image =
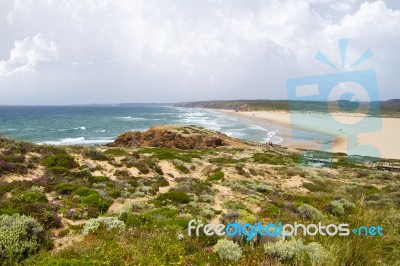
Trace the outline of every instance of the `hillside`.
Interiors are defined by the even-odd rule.
[[[399,238],[400,174],[382,171],[359,164],[347,162],[344,154],[335,154],[331,169],[299,166],[299,152],[279,147],[270,148],[238,142],[219,133],[193,127],[159,126],[141,134],[129,132],[122,135],[111,146],[58,146],[40,145],[0,138],[0,264],[45,265],[233,265],[303,265],[302,261],[312,260],[316,265],[394,265],[400,261],[400,255],[397,251]],[[293,250],[294,256],[285,257],[282,244],[277,237],[256,237],[248,243],[242,236],[233,239],[238,245],[219,241],[222,237],[201,235],[189,237],[187,232],[188,222],[193,219],[211,223],[254,223],[258,221],[273,223],[311,223],[320,221],[325,224],[346,222],[352,225],[378,225],[384,228],[384,237],[358,236],[352,234],[347,237],[298,236],[296,241],[284,241],[287,245],[304,243],[304,249]],[[224,251],[241,255],[236,262],[231,262]],[[156,139],[170,136],[163,147]],[[199,141],[199,145],[186,145],[194,140]],[[27,220],[20,215],[31,216],[33,220]]]
[[[277,100],[233,100],[229,101],[209,101],[187,102],[174,104],[178,107],[188,107],[220,109],[243,111],[260,111],[264,110],[271,111],[277,110],[280,111],[289,111],[287,110],[296,111],[319,112],[326,112],[327,102],[313,101],[299,101]],[[380,115],[392,117],[400,117],[400,99],[386,100],[388,101],[373,102],[370,106],[379,106]],[[343,100],[327,103],[334,108],[330,109],[335,112],[339,112],[347,109],[351,110],[355,107],[353,102]],[[368,104],[361,101],[359,111],[366,113],[368,110]]]
[[[120,147],[156,147],[175,148],[185,150],[196,150],[208,148],[213,148],[225,146],[244,147],[252,146],[251,143],[241,140],[231,138],[224,134],[210,130],[193,126],[177,126],[163,125],[161,126],[155,126],[143,132],[135,131],[137,132],[127,132],[119,136],[114,142],[109,144],[109,146]]]

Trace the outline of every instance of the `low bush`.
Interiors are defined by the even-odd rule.
[[[93,194],[97,194],[99,193],[95,190],[85,187],[81,187],[76,190],[74,194],[79,196],[81,197],[85,197]]]
[[[224,176],[225,176],[223,171],[220,170],[220,171],[215,172],[214,174],[208,177],[208,180],[211,181],[216,181],[223,180]]]
[[[35,219],[22,215],[15,215],[11,216],[7,215],[0,215],[0,264],[15,264],[40,250],[40,248],[45,247],[50,243],[46,237],[44,229]]]
[[[56,191],[61,194],[70,194],[78,188],[79,187],[75,184],[71,183],[60,183],[55,187],[55,191]]]
[[[175,167],[178,171],[184,174],[188,174],[190,173],[190,169],[188,168],[183,164],[176,164]]]
[[[110,205],[100,194],[92,194],[88,196],[87,196],[81,200],[82,203],[87,205],[90,206],[95,207],[99,209],[99,211],[103,213],[107,211]]]
[[[45,195],[41,193],[30,191],[22,193],[19,197],[20,199],[20,200],[25,203],[35,203],[44,202],[44,203],[48,202],[46,195]]]
[[[305,219],[315,220],[322,219],[323,217],[323,215],[319,210],[312,206],[307,204],[301,205],[303,206],[298,207],[298,213],[300,218]]]
[[[125,230],[125,224],[122,220],[121,222],[117,217],[100,217],[92,219],[88,221],[87,221],[83,229],[83,235],[89,235],[98,233],[102,230],[111,231],[121,232]]]
[[[150,171],[146,164],[142,162],[135,162],[133,166],[137,168],[141,174],[148,174]]]
[[[127,154],[128,153],[124,150],[120,149],[109,149],[105,151],[104,154],[108,155],[119,156],[126,156]]]
[[[347,215],[353,212],[355,208],[355,204],[346,200],[347,199],[339,199],[341,200],[336,200],[329,203],[327,207],[328,211],[332,214],[336,216],[342,216]]]
[[[105,182],[109,181],[109,178],[105,176],[93,176],[89,178],[90,182],[94,183],[98,183]]]
[[[58,167],[62,167],[67,169],[71,169],[77,167],[78,165],[72,156],[67,154],[58,154],[56,155],[52,155],[44,158],[43,161],[43,165],[47,167],[47,168]]]
[[[157,196],[156,200],[160,201],[164,203],[168,202],[169,201],[172,203],[186,204],[190,202],[191,200],[189,196],[184,192],[182,191],[177,190],[175,191],[170,191],[166,193],[160,194]]]
[[[230,240],[220,239],[215,246],[215,249],[219,257],[223,260],[234,262],[237,262],[242,256],[242,251],[239,245]]]
[[[305,263],[304,265],[312,265],[319,264],[323,261],[325,257],[325,253],[322,247],[319,243],[313,242],[307,245],[303,244],[302,240],[293,239],[288,241],[283,240],[273,243],[268,243],[264,245],[264,249],[267,255],[278,259],[285,262],[295,261],[296,265],[300,264]]]

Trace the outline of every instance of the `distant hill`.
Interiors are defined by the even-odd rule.
[[[322,112],[327,112],[326,102],[318,101],[299,101],[277,100],[231,100],[227,101],[208,101],[186,102],[174,104],[178,107],[180,107],[223,109],[241,111],[279,110],[284,111],[290,110],[295,111]],[[395,117],[400,117],[400,99],[392,99],[387,101],[373,102],[369,103],[371,110],[370,114],[375,115],[381,115]],[[358,103],[345,100],[340,101],[335,101],[329,102],[332,111],[345,111],[349,112],[352,110],[357,110],[360,112],[368,112],[368,102],[362,102]]]

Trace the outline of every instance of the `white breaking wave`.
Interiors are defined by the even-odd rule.
[[[126,120],[133,121],[144,121],[149,119],[138,117],[126,116],[124,117],[118,117],[116,118]]]
[[[80,129],[81,130],[86,130],[86,127],[82,126],[81,127],[77,127],[73,128],[76,130]]]
[[[95,139],[86,139],[83,137],[79,137],[77,138],[64,138],[58,141],[48,141],[37,143],[40,144],[59,145],[81,145],[100,144],[104,144],[112,142],[113,138]]]

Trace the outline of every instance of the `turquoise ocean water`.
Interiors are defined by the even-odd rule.
[[[271,141],[276,144],[280,144],[285,140],[279,134],[279,130],[273,126],[264,126],[247,120],[243,120],[230,115],[208,109],[182,108],[170,106],[152,105],[97,105],[95,106],[0,106],[0,135],[17,139],[32,141],[36,143],[59,144],[71,145],[76,144],[86,145],[103,144],[111,142],[120,134],[127,131],[143,131],[152,126],[160,124],[195,125],[219,131],[233,137],[260,142],[266,142]],[[308,140],[320,138],[316,133],[304,132],[298,137]]]

